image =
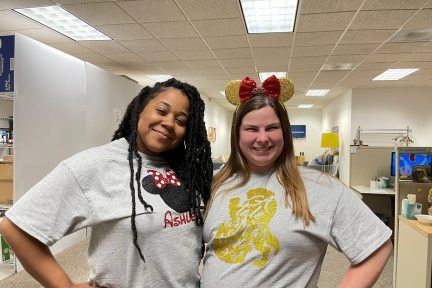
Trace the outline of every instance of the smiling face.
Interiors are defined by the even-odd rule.
[[[241,123],[239,133],[239,146],[242,153],[247,161],[250,171],[255,172],[268,170],[274,166],[277,159],[280,155],[284,146],[284,137],[280,121],[272,107],[268,106],[263,107],[263,108],[251,111],[244,116]]]
[[[187,96],[183,94],[181,90],[174,88],[168,88],[158,94],[155,98],[151,99],[141,112],[138,122],[137,144],[138,150],[148,155],[158,155],[163,152],[173,149],[181,142],[186,132],[186,128],[190,105]]]

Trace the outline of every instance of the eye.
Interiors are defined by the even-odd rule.
[[[247,131],[252,132],[258,131],[257,130],[257,129],[253,127],[248,127],[244,129]]]
[[[180,126],[186,126],[187,120],[185,119],[177,118],[176,121]]]
[[[163,115],[167,114],[167,111],[166,110],[161,108],[158,108],[156,109],[159,114]]]
[[[272,126],[268,128],[267,127],[267,131],[274,131],[280,128],[277,126]]]

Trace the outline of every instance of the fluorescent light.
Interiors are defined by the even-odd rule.
[[[219,91],[220,94],[224,96],[225,96],[225,91]]]
[[[298,108],[304,109],[308,109],[314,106],[312,105],[314,104],[302,104],[298,105]]]
[[[268,78],[273,75],[275,75],[277,78],[282,77],[286,77],[286,72],[261,72],[260,71],[259,76],[261,83],[263,82]]]
[[[398,80],[407,76],[408,75],[413,73],[420,69],[418,68],[413,68],[411,69],[389,69],[372,79],[373,81],[382,80]]]
[[[58,6],[47,6],[45,7],[41,7],[18,9],[14,9],[15,11],[28,17],[72,39],[77,41],[90,40],[112,40],[110,38],[65,10]]]
[[[248,32],[249,33],[261,33],[284,32],[293,32],[296,17],[298,0],[240,0]]]
[[[327,64],[323,65],[322,70],[329,71],[349,71],[353,69],[357,64],[351,63],[337,63],[335,64]]]
[[[163,82],[172,78],[174,78],[170,75],[147,75],[148,77],[157,82]]]
[[[325,96],[329,91],[329,89],[312,89],[307,91],[305,96]]]

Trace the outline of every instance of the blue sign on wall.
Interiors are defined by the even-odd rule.
[[[292,135],[293,138],[306,138],[306,125],[291,125]]]
[[[14,88],[14,35],[10,36],[0,36],[0,94],[6,94],[6,96],[13,96]]]

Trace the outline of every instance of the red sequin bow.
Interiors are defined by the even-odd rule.
[[[147,170],[147,171],[152,177],[156,186],[160,189],[164,189],[167,185],[176,186],[180,186],[181,184],[180,180],[177,177],[173,171],[169,169],[165,169],[166,175],[165,177],[162,173],[161,173],[155,170]]]
[[[256,82],[251,78],[247,77],[240,83],[240,87],[239,92],[240,104],[251,98],[257,95],[263,95],[271,97],[278,101],[280,94],[280,83],[278,79],[275,75],[272,75],[263,82],[261,87],[257,87]]]

